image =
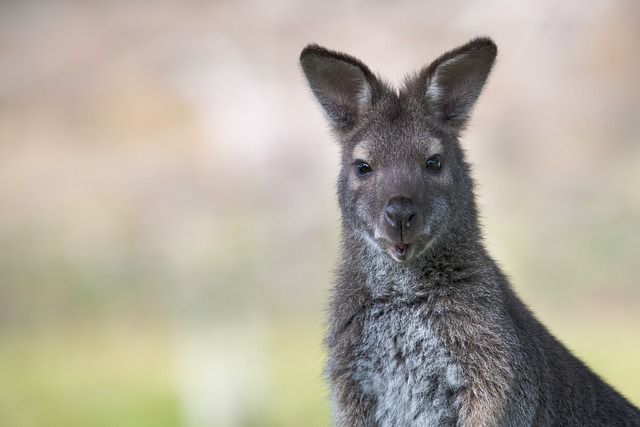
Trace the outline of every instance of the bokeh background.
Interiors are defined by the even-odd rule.
[[[347,0],[89,1],[5,0],[0,5],[0,425],[12,427],[133,426],[137,427],[326,426],[331,422],[323,372],[323,312],[339,243],[339,219],[334,187],[339,151],[303,81],[296,59],[309,41],[351,53],[394,82],[475,35],[491,35],[500,47],[499,60],[464,139],[475,174],[488,244],[521,295],[557,336],[636,404],[640,403],[640,3],[634,0],[426,1]]]

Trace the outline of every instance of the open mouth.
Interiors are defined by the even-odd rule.
[[[430,232],[430,230],[426,230],[423,234],[419,234],[414,236],[410,236],[410,240],[389,238],[381,233],[377,233],[375,240],[371,239],[374,242],[378,249],[384,252],[395,261],[401,264],[408,264],[413,260],[420,257],[432,244],[434,240],[435,234]]]
[[[398,243],[400,244],[395,244],[391,246],[390,250],[392,257],[401,262],[408,260],[410,249],[410,245],[406,243]]]

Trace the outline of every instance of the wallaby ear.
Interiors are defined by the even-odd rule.
[[[345,54],[329,50],[314,44],[306,46],[301,53],[300,62],[310,88],[324,110],[329,121],[336,130],[347,131],[353,127],[373,101],[378,84],[376,78],[364,64],[355,58]]]
[[[446,123],[459,130],[463,128],[479,96],[491,70],[497,54],[497,47],[491,39],[485,37],[475,39],[462,46],[444,54],[428,66],[421,74],[419,78],[421,89],[426,97],[427,103],[434,114]]]

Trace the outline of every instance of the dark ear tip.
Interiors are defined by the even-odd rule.
[[[467,45],[471,49],[481,51],[494,59],[497,55],[498,49],[496,44],[490,37],[486,36],[482,36],[471,40]]]
[[[322,63],[326,60],[335,61],[349,65],[358,69],[370,82],[374,82],[376,80],[373,74],[366,65],[356,58],[347,54],[325,48],[317,44],[313,43],[307,45],[301,52],[299,60],[302,66],[303,70],[311,69]]]
[[[301,52],[299,60],[303,61],[301,60],[310,56],[326,56],[331,52],[327,49],[314,43],[310,43]]]

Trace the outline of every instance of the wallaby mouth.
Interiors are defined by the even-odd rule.
[[[392,258],[399,262],[404,263],[410,259],[413,251],[412,245],[405,243],[399,243],[397,244],[393,244],[390,249],[390,254]]]
[[[391,251],[392,249],[392,255],[396,260],[401,261],[406,261],[409,250],[409,244],[403,243],[399,243],[401,244],[396,244],[392,246]]]
[[[382,250],[395,261],[401,264],[406,264],[419,257],[433,242],[433,233],[427,232],[424,234],[413,236],[410,241],[402,240],[398,241],[393,239],[385,238],[378,239],[377,243]]]

